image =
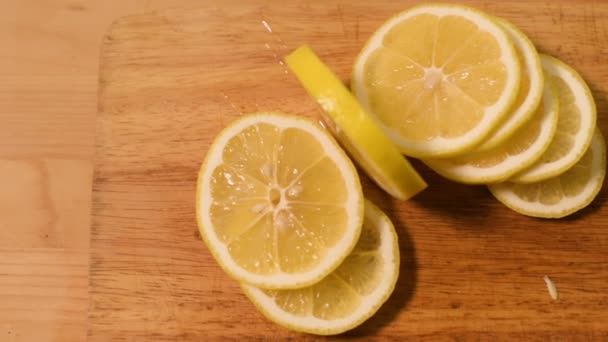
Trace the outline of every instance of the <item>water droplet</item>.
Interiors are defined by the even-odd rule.
[[[283,212],[280,212],[276,215],[275,220],[275,224],[274,224],[277,229],[285,229],[287,226],[287,220]]]
[[[234,185],[235,183],[233,179],[233,178],[232,174],[228,173],[224,173],[224,177],[229,185]]]
[[[298,184],[296,184],[289,189],[287,193],[289,197],[295,197],[302,193],[303,189],[303,186]]]
[[[318,98],[317,101],[320,106],[327,112],[335,111],[333,110],[335,109],[333,101],[331,99],[323,98]]]
[[[261,173],[265,176],[271,178],[272,176],[272,168],[270,164],[269,163],[265,163],[261,168]]]
[[[263,25],[269,33],[272,33],[272,29],[268,23],[264,20],[262,20],[262,23]]]
[[[262,213],[266,207],[267,205],[264,203],[259,203],[251,207],[251,211],[255,213]]]

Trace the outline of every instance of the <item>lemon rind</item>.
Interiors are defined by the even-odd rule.
[[[522,104],[517,108],[511,110],[504,122],[499,125],[490,135],[476,150],[488,150],[500,145],[504,142],[519,128],[532,118],[537,107],[540,105],[543,94],[544,84],[545,78],[543,74],[540,58],[535,46],[529,38],[518,28],[506,20],[501,18],[495,17],[499,24],[506,30],[517,49],[522,52],[524,59],[524,65],[521,65],[522,72],[526,72],[530,82],[530,91]]]
[[[553,86],[547,83],[543,92],[543,97],[544,111],[539,134],[535,142],[525,151],[519,154],[507,157],[502,163],[490,168],[482,168],[469,164],[454,163],[449,160],[436,159],[434,160],[423,160],[425,164],[444,177],[459,182],[469,184],[484,184],[502,182],[518,172],[528,167],[537,161],[548,148],[557,129],[557,123],[559,108],[559,103],[556,92]],[[474,151],[463,158],[470,158],[476,156]],[[489,154],[492,150],[480,152]],[[525,125],[519,129],[526,129]]]
[[[514,211],[532,217],[557,219],[570,215],[588,206],[595,198],[601,190],[605,178],[606,168],[606,146],[605,141],[599,129],[596,129],[590,147],[592,155],[592,163],[591,170],[592,174],[585,188],[581,193],[553,205],[548,205],[536,202],[531,202],[523,200],[514,193],[510,188],[508,182],[488,186],[488,188],[495,198]]]
[[[563,62],[556,58],[548,55],[541,54],[541,62],[545,71],[551,74],[557,75],[564,80],[566,84],[570,87],[575,96],[581,115],[581,124],[579,130],[574,138],[575,144],[567,155],[560,159],[550,163],[535,164],[512,177],[510,181],[521,183],[531,183],[554,177],[566,171],[580,160],[589,146],[590,146],[597,120],[597,111],[595,102],[589,87],[577,71]]]

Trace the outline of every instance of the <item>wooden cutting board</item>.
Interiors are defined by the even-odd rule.
[[[310,44],[340,77],[347,83],[355,56],[372,32],[388,17],[412,5],[415,1],[301,1],[283,2],[206,1],[198,8],[168,10],[117,19],[103,39],[94,188],[89,337],[93,341],[121,341],[284,340],[311,340],[316,337],[290,332],[266,320],[241,292],[237,283],[222,272],[199,237],[194,216],[194,195],[197,170],[211,142],[221,128],[244,113],[263,110],[280,111],[316,117],[319,109],[281,62],[281,57],[303,43]],[[402,260],[401,275],[395,292],[374,318],[338,339],[487,340],[608,340],[608,211],[606,190],[585,210],[567,219],[541,220],[518,215],[496,202],[484,187],[458,185],[442,179],[416,162],[431,187],[411,201],[400,203],[389,198],[364,178],[365,194],[388,213],[398,229]],[[598,104],[600,128],[608,135],[608,1],[464,1],[513,22],[524,30],[542,51],[559,57],[578,69],[592,89]],[[557,285],[560,299],[553,302],[542,279],[548,274]]]

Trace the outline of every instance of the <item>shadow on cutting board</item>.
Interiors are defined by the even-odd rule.
[[[442,225],[448,225],[455,228],[469,230],[492,229],[492,210],[501,205],[483,185],[471,185],[458,183],[447,179],[437,174],[421,162],[417,160],[411,159],[412,164],[420,173],[430,186],[427,189],[413,198],[412,200],[426,211],[431,212],[433,217],[438,217],[442,219],[435,224]]]
[[[594,98],[596,104],[597,118],[597,126],[600,130],[605,140],[608,140],[608,94],[602,90],[599,86],[586,80]],[[608,189],[605,187],[608,177],[604,179],[604,183],[599,193],[592,203],[587,207],[568,217],[573,219],[584,216],[601,208],[608,199]]]
[[[374,184],[360,171],[361,179],[366,197],[380,208],[392,221],[399,239],[400,257],[400,272],[394,291],[388,299],[373,316],[358,327],[348,332],[337,336],[341,338],[358,338],[362,336],[370,336],[375,334],[384,327],[391,324],[396,318],[398,314],[408,305],[415,293],[417,281],[417,260],[416,260],[414,243],[408,231],[407,221],[396,215],[396,207],[398,203]]]

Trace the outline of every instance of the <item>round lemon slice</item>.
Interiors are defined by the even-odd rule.
[[[597,195],[601,189],[606,174],[606,148],[604,139],[598,129],[596,129],[590,147],[580,160],[571,168],[563,174],[535,183],[521,184],[507,182],[490,185],[489,189],[498,200],[513,210],[528,216],[547,218],[560,218],[571,214],[587,206]]]
[[[273,113],[258,113],[244,116],[224,129],[213,142],[198,175],[196,206],[199,230],[210,251],[226,272],[238,280],[266,288],[294,288],[306,286],[317,282],[338,267],[357,242],[363,218],[363,199],[360,182],[354,165],[328,132],[309,119],[290,115]]]
[[[352,80],[352,90],[363,106],[380,124],[392,140],[405,154],[422,158],[450,157],[463,154],[479,145],[508,114],[518,93],[521,74],[519,61],[512,41],[502,27],[491,17],[478,10],[463,6],[447,4],[422,4],[405,11],[388,20],[372,36],[356,60]]]
[[[267,318],[285,327],[298,331],[323,335],[337,334],[351,329],[359,325],[374,314],[388,298],[393,291],[399,274],[399,248],[396,234],[390,219],[379,209],[366,200],[364,222],[360,240],[351,253],[336,270],[318,283],[308,287],[292,290],[266,290],[242,283],[242,288],[248,297]]]
[[[546,55],[541,55],[541,62],[549,80],[557,88],[560,107],[557,130],[554,138],[549,147],[536,163],[514,176],[509,180],[520,183],[531,183],[550,178],[567,170],[581,158],[587,149],[594,133],[596,122],[596,107],[595,102],[587,85],[579,74],[573,69],[557,59]]]
[[[365,111],[361,107],[354,97],[344,85],[314,53],[308,46],[301,46],[285,58],[286,63],[312,97],[316,99],[324,111],[323,121],[353,158],[374,181],[386,192],[399,199],[406,200],[426,188],[427,184]]]
[[[558,101],[556,91],[548,82],[544,90],[543,101],[532,118],[521,127],[506,141],[500,145],[491,149],[483,151],[472,151],[465,156],[448,159],[423,160],[426,164],[438,173],[445,177],[459,182],[473,184],[484,184],[504,181],[516,173],[533,164],[548,148],[557,129],[558,113]]]
[[[504,122],[500,124],[489,136],[477,150],[487,150],[500,145],[529,120],[532,118],[536,109],[540,104],[544,86],[544,77],[540,60],[538,53],[534,45],[524,33],[512,24],[501,18],[495,18],[508,33],[515,46],[520,63],[522,71],[519,91],[515,101]]]

